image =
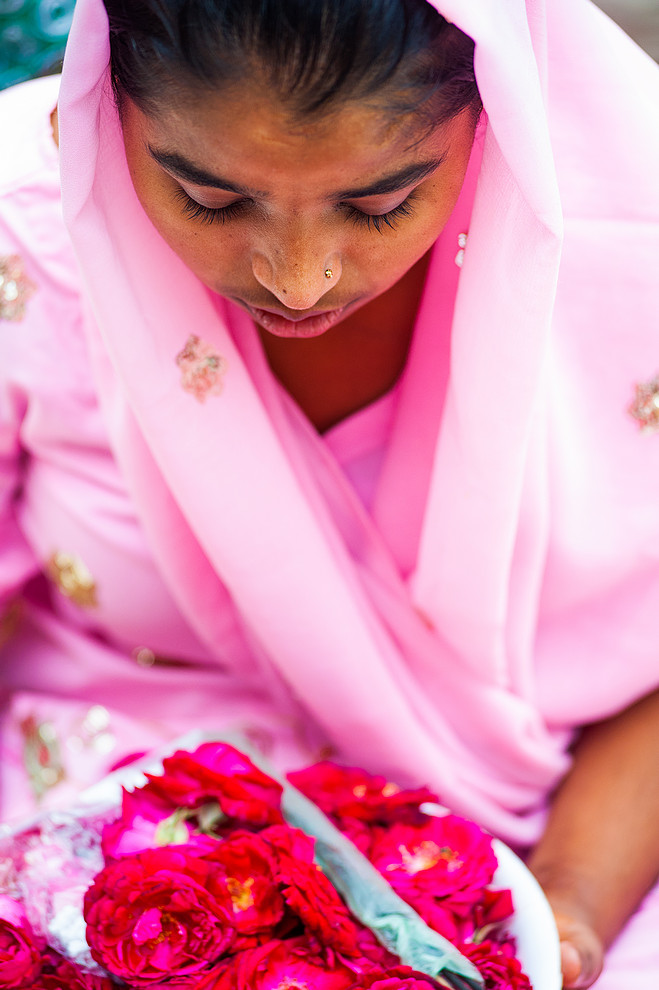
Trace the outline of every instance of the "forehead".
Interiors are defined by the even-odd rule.
[[[303,176],[306,182],[335,184],[339,176],[363,177],[364,172],[381,171],[388,166],[420,160],[431,152],[443,151],[450,134],[450,123],[431,128],[417,116],[397,114],[374,102],[351,100],[318,115],[303,117],[294,115],[273,95],[253,87],[209,93],[189,98],[174,107],[163,108],[148,117],[138,113],[138,124],[146,142],[162,151],[182,154],[209,171],[239,170],[241,182],[255,188],[283,177],[298,181]]]

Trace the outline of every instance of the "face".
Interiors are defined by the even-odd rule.
[[[432,130],[360,102],[347,103],[319,119],[294,120],[264,89],[234,94],[223,92],[148,117],[127,100],[122,117],[127,158],[135,190],[149,218],[174,251],[206,286],[242,306],[262,328],[279,337],[313,337],[324,333],[351,314],[386,293],[426,253],[444,227],[459,196],[473,142],[474,120],[468,111]]]

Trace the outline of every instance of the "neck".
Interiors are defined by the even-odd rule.
[[[309,339],[278,338],[258,327],[265,352],[272,371],[319,431],[323,431],[382,396],[396,383],[405,365],[426,274],[429,257],[428,253],[408,271],[396,284],[323,335]]]

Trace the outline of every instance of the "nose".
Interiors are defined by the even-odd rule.
[[[258,282],[267,289],[287,308],[293,310],[305,310],[315,308],[325,294],[338,283],[342,273],[341,258],[337,251],[315,250],[313,244],[306,248],[300,245],[288,247],[279,244],[271,250],[255,250],[252,255],[252,267],[253,273]]]

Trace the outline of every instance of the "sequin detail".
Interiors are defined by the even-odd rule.
[[[84,563],[78,556],[58,551],[52,555],[47,564],[46,571],[49,577],[57,587],[60,592],[81,608],[94,608],[98,605],[96,584],[91,574]]]
[[[223,387],[227,364],[224,358],[215,351],[212,346],[195,335],[190,335],[183,350],[177,355],[176,362],[182,371],[181,382],[183,389],[195,397],[198,401],[203,403],[208,396],[221,394]]]
[[[66,748],[74,759],[87,752],[91,752],[103,756],[109,755],[116,748],[116,738],[112,729],[110,715],[107,709],[101,705],[93,705],[86,712],[82,719],[69,727],[66,736]]]
[[[26,302],[36,290],[35,284],[26,276],[22,260],[18,255],[0,256],[0,320],[13,321],[19,321],[23,319],[25,314]]]
[[[146,668],[152,667],[156,662],[156,656],[154,652],[147,647],[138,647],[132,651],[132,657],[138,666]]]
[[[455,263],[458,267],[462,267],[464,261],[465,253],[468,237],[467,233],[462,233],[458,235],[458,245],[459,249],[455,258]]]
[[[647,382],[635,385],[635,395],[634,400],[627,410],[631,416],[639,422],[641,433],[659,433],[659,373]]]
[[[67,740],[68,749],[90,749],[102,755],[107,755],[115,748],[116,739],[111,726],[110,712],[102,705],[93,705],[87,711],[81,723],[77,734],[70,736]]]

